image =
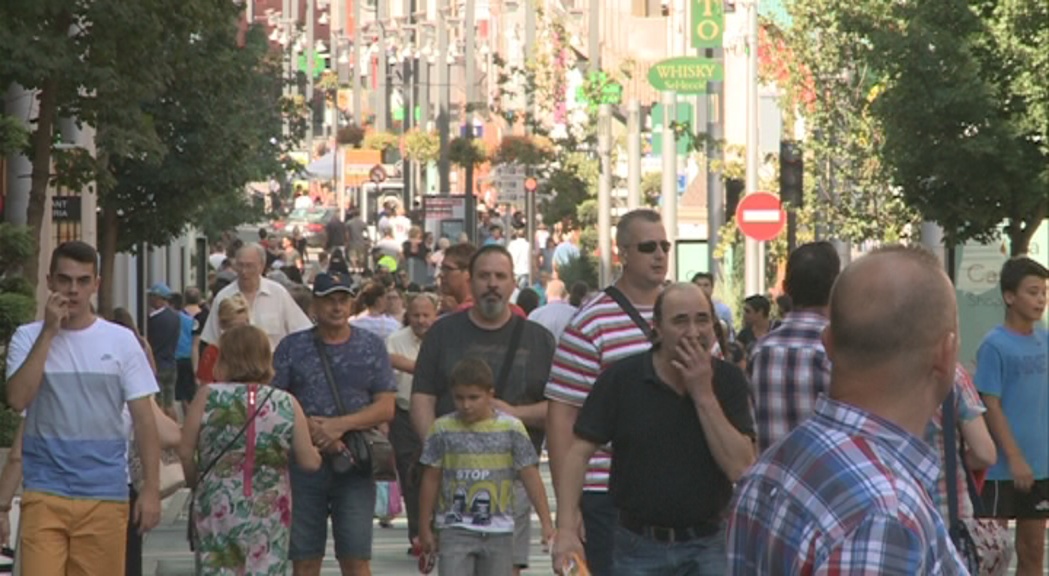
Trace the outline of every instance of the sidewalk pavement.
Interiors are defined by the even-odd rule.
[[[184,488],[163,502],[161,523],[145,537],[143,545],[143,573],[148,576],[194,576],[194,555],[189,550],[186,538],[187,506],[189,490]],[[408,576],[418,574],[417,559],[408,555],[407,521],[402,516],[394,520],[394,527],[387,529],[379,527],[377,521],[374,528],[373,553],[371,568],[374,575]],[[541,550],[538,518],[533,515],[532,544],[529,569],[522,573],[528,576],[549,575],[553,573],[550,556]],[[321,574],[325,576],[336,576],[340,574],[334,555],[332,540],[329,533],[326,555]],[[544,467],[544,475],[548,482],[548,473]],[[548,485],[550,501],[553,494]]]

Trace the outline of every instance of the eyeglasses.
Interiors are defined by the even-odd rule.
[[[651,240],[653,241],[638,242],[635,246],[638,252],[646,254],[650,254],[656,251],[657,247],[661,248],[664,253],[668,254],[670,251],[672,246],[671,242],[665,240],[663,241],[659,241]]]
[[[449,273],[461,270],[463,269],[459,267],[442,265],[440,267],[440,271],[443,273]]]

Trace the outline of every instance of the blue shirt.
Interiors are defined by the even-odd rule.
[[[570,261],[580,257],[580,252],[579,247],[568,241],[564,241],[555,248],[553,254],[553,261],[558,267],[566,265],[570,263]]]
[[[328,355],[334,380],[347,413],[354,413],[373,403],[374,395],[380,393],[396,393],[397,389],[385,344],[378,336],[366,330],[354,329],[347,341],[339,344],[321,344]],[[289,391],[297,398],[307,416],[335,417],[341,415],[327,379],[315,342],[315,333],[312,328],[291,334],[282,339],[274,354],[274,386]]]
[[[851,405],[823,397],[818,401],[812,417],[764,453],[739,482],[729,516],[727,550],[730,575],[870,574],[945,575],[968,574],[929,495],[935,491],[939,468],[937,455],[932,447],[895,424]]]
[[[979,393],[1000,398],[1002,410],[1015,440],[1037,480],[1049,478],[1049,384],[1049,340],[1045,329],[1038,327],[1030,334],[1020,334],[999,325],[986,335],[977,352],[977,365],[974,379]],[[1011,480],[1008,463],[1003,451],[999,450],[997,463],[988,471],[987,478],[991,480]]]
[[[183,311],[179,312],[180,326],[180,332],[175,354],[176,360],[185,359],[190,359],[192,354],[192,346],[194,323],[194,318]]]

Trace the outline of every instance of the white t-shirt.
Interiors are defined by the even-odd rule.
[[[421,345],[421,339],[417,337],[410,327],[403,327],[389,336],[386,340],[387,353],[400,355],[413,360],[417,358]],[[405,410],[409,409],[412,388],[413,374],[394,370],[397,386],[397,406]]]
[[[311,328],[313,324],[285,288],[275,281],[265,278],[260,278],[260,286],[250,313],[250,323],[265,331],[271,343],[271,349],[275,349],[280,340],[291,333]],[[201,335],[201,340],[210,344],[218,344],[220,333],[218,313],[209,314]],[[235,294],[240,293],[239,282],[233,282],[224,288],[216,295],[212,307],[215,311],[219,310],[221,302]]]
[[[408,236],[412,225],[411,220],[405,216],[396,216],[391,219],[391,225],[393,233],[393,236],[399,245],[408,240]]]
[[[530,247],[527,240],[519,237],[509,242],[507,249],[511,256],[513,263],[513,272],[515,276],[525,276],[529,274],[531,268]]]
[[[295,198],[293,205],[293,209],[308,209],[314,206],[314,202],[309,196],[304,194],[299,196]]]
[[[26,490],[55,494],[69,498],[125,502],[128,496],[127,477],[127,432],[123,415],[127,402],[157,393],[159,387],[136,335],[122,326],[98,319],[90,326],[81,330],[60,330],[51,342],[39,391],[27,408],[23,446],[24,485]],[[7,377],[11,377],[24,363],[42,330],[43,323],[39,321],[19,327],[8,348]]]

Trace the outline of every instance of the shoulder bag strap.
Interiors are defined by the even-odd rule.
[[[644,319],[636,308],[618,288],[614,286],[607,286],[604,291],[607,295],[611,297],[634,322],[642,332],[646,338],[651,338],[652,330],[651,324]]]
[[[245,433],[249,426],[257,416],[261,410],[256,409],[241,427],[237,433],[201,471],[196,480],[195,485],[197,485],[206,478],[220,459],[231,450],[233,446]],[[263,404],[268,401],[276,389],[271,386],[266,395],[260,403]]]
[[[328,355],[320,336],[315,327],[314,330],[314,343],[322,364],[323,370],[327,381],[331,390],[337,408],[342,415],[346,415],[346,411],[336,384]]]
[[[946,485],[948,504],[948,528],[952,533],[959,520],[959,507],[957,485],[958,452],[956,441],[956,434],[955,393],[953,388],[944,401],[941,408],[941,425],[944,444],[944,461]]]
[[[526,320],[519,318],[515,315],[511,315],[511,320],[514,324],[511,336],[499,374],[496,384],[496,390],[503,390],[505,388],[520,341]]]

